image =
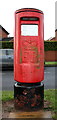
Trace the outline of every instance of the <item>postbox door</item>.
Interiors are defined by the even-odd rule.
[[[21,82],[29,83],[33,83],[38,82],[38,79],[40,82],[40,47],[39,32],[39,21],[35,22],[36,21],[27,21],[23,22],[22,20],[21,25],[21,29],[20,44],[20,50],[19,65],[19,70],[20,70],[19,74],[20,72],[19,77]]]

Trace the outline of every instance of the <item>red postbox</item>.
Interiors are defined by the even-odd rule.
[[[19,9],[21,10],[17,10],[15,13],[15,43],[14,47],[15,45],[14,50],[14,80],[18,81],[16,82],[27,83],[34,83],[41,82],[44,78],[44,44],[43,39],[44,41],[43,35],[44,30],[43,32],[43,30],[44,26],[43,28],[44,21],[43,23],[44,16],[42,11],[35,9]]]
[[[24,9],[20,9],[15,12],[15,28],[14,45],[14,79],[16,82],[14,86],[14,93],[15,103],[15,107],[19,109],[22,108],[26,108],[27,111],[27,108],[31,108],[32,109],[36,108],[38,109],[43,107],[44,91],[44,86],[41,82],[43,79],[44,81],[44,16],[42,11],[37,9],[25,8]]]

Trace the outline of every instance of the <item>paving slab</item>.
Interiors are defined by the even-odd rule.
[[[39,110],[40,111],[27,112],[12,112],[9,114],[9,118],[52,118],[51,111],[47,111]]]

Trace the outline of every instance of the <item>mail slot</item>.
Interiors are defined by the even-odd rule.
[[[44,81],[44,15],[42,11],[41,10],[33,9],[25,8],[27,9],[20,9],[15,12],[15,30],[14,45],[14,80],[20,83],[40,83],[43,79]]]

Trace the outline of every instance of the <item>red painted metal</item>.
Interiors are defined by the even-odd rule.
[[[44,16],[42,11],[35,9],[19,9],[21,10],[17,10],[15,13],[15,30],[14,45],[14,80],[15,80],[22,83],[33,83],[42,82],[40,81],[44,80]],[[38,25],[38,36],[27,36],[21,35],[21,25],[24,25],[22,24],[33,25]],[[24,18],[22,17],[31,18],[29,17],[34,18],[38,18],[38,20],[23,20],[20,18]]]

